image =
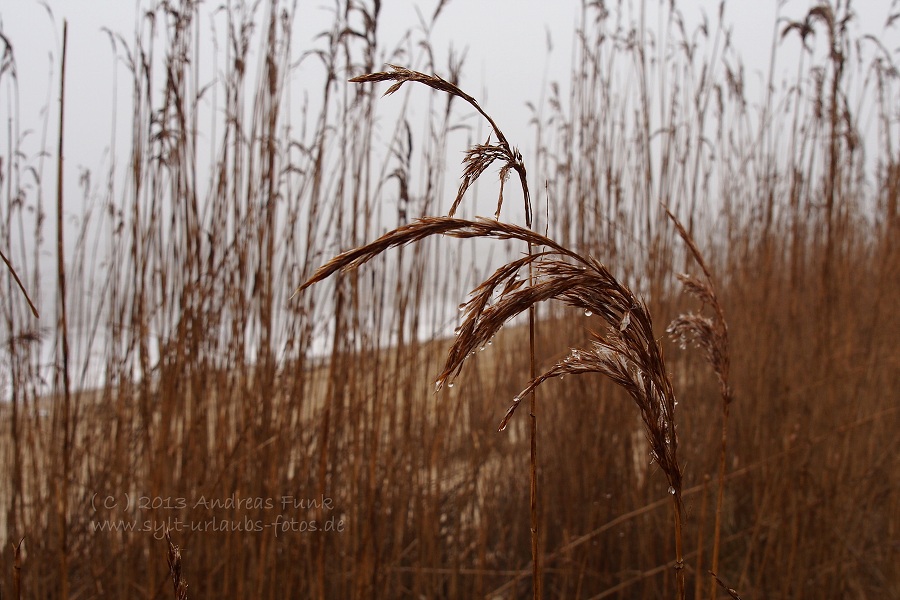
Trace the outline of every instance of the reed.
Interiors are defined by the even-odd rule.
[[[457,195],[449,211],[449,217],[454,216],[466,192],[493,162],[500,161],[499,178],[500,187],[495,218],[499,220],[502,208],[504,186],[510,171],[515,171],[519,176],[523,197],[526,227],[532,228],[532,205],[525,166],[518,149],[511,147],[506,137],[494,121],[479,105],[476,100],[454,84],[434,75],[428,75],[390,64],[392,71],[375,73],[354,77],[350,81],[357,83],[395,81],[383,95],[389,95],[397,91],[406,82],[417,82],[454,97],[459,97],[473,107],[489,124],[493,133],[498,139],[498,143],[491,145],[490,136],[485,144],[477,144],[468,149],[463,162],[465,167]],[[530,405],[530,508],[534,598],[542,598],[542,579],[540,553],[540,535],[538,515],[537,397],[535,391],[531,390],[528,394]],[[535,332],[536,312],[533,305],[528,310],[529,344],[529,372],[532,379],[536,376],[535,350]],[[534,285],[534,274],[530,261],[527,265],[529,283]],[[533,257],[533,243],[528,241],[528,255]],[[435,14],[441,10],[440,4]]]
[[[168,547],[167,560],[172,581],[175,600],[187,600],[187,584],[182,575],[182,559],[181,550],[178,545],[172,542],[170,533],[167,529],[165,532],[165,539]]]
[[[716,574],[719,560],[727,451],[727,440],[729,407],[734,398],[729,381],[730,361],[728,346],[728,329],[723,310],[716,293],[713,277],[694,239],[679,220],[666,208],[667,214],[674,224],[678,233],[690,251],[691,255],[703,272],[703,280],[683,273],[678,277],[687,293],[700,301],[703,308],[710,308],[713,314],[710,318],[694,313],[681,314],[667,327],[667,332],[679,340],[683,349],[689,339],[701,350],[706,361],[712,368],[718,381],[722,407],[721,428],[721,440],[717,486],[711,569],[713,580],[710,585],[710,598],[716,598],[716,584],[724,586]]]
[[[628,392],[639,409],[652,450],[650,454],[666,475],[673,500],[675,532],[675,566],[677,577],[677,598],[684,598],[682,534],[682,474],[677,458],[677,441],[675,417],[675,395],[652,326],[652,320],[643,302],[615,278],[601,262],[572,252],[550,239],[525,229],[493,220],[466,221],[449,218],[424,218],[390,232],[371,243],[338,255],[315,272],[310,279],[298,288],[298,293],[337,272],[355,268],[373,259],[387,249],[438,235],[466,238],[520,239],[531,247],[550,248],[502,266],[470,293],[470,299],[463,304],[464,318],[456,334],[443,370],[437,378],[436,389],[451,385],[467,360],[487,345],[507,322],[542,301],[557,299],[583,311],[586,315],[597,314],[610,326],[606,333],[592,333],[593,343],[589,348],[572,350],[570,355],[533,380],[516,396],[499,426],[504,431],[521,400],[548,379],[569,374],[598,373],[605,375]],[[527,287],[518,272],[527,267],[533,275]]]
[[[69,30],[68,72],[79,59],[70,40],[101,34],[110,42],[110,89],[90,92],[111,105],[104,156],[79,151],[74,98],[85,91],[66,82],[66,165],[86,165],[77,175],[65,167],[63,211],[56,196],[63,23],[40,4],[26,34],[3,4],[0,18],[0,250],[13,268],[0,268],[0,596],[27,599],[72,597],[171,597],[177,590],[164,531],[180,546],[180,579],[196,597],[422,598],[653,598],[689,595],[800,599],[897,596],[900,455],[892,451],[898,423],[897,372],[900,173],[896,7],[831,2],[771,23],[771,68],[758,78],[743,64],[726,3],[692,26],[684,3],[583,3],[569,71],[520,83],[533,104],[533,144],[525,145],[505,109],[467,94],[476,84],[462,56],[432,44],[443,18],[459,7],[445,1],[396,39],[390,39],[388,3],[339,1],[318,36],[307,40],[310,4],[232,2],[221,9],[186,0],[143,5],[131,32]],[[46,37],[51,73],[23,76],[21,36]],[[34,84],[47,104],[34,122],[19,97]],[[853,16],[882,9],[886,28],[861,32]],[[524,390],[541,387],[537,417],[520,418]],[[284,519],[330,527],[330,531],[291,531]],[[377,85],[349,81],[362,73],[380,73]],[[401,83],[387,103],[377,89]],[[458,148],[469,148],[456,181]]]

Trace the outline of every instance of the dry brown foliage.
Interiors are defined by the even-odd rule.
[[[172,541],[168,528],[165,532],[165,539],[168,547],[167,556],[167,560],[170,576],[172,580],[175,600],[188,600],[187,589],[188,586],[182,574],[182,557],[180,547]]]
[[[531,230],[494,220],[482,219],[473,221],[444,217],[428,217],[398,228],[363,246],[345,252],[331,259],[298,288],[297,293],[337,272],[356,268],[391,248],[439,235],[461,238],[517,239],[547,250],[536,252],[502,266],[471,292],[469,300],[463,304],[464,317],[452,343],[444,368],[435,383],[438,391],[460,373],[466,360],[487,344],[507,322],[541,302],[554,299],[604,319],[608,326],[605,332],[593,332],[591,347],[572,350],[571,355],[531,381],[514,399],[498,429],[504,430],[522,399],[546,380],[571,374],[598,373],[606,376],[627,391],[639,409],[651,447],[652,459],[659,464],[666,476],[675,502],[677,550],[676,566],[681,584],[682,557],[680,544],[682,475],[678,460],[674,393],[646,305],[612,275],[603,264],[592,258],[582,256]],[[531,282],[524,281],[519,274],[521,268],[533,267]]]

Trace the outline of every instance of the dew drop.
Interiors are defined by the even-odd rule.
[[[467,305],[465,304],[467,303],[462,303],[458,305],[458,310],[461,312],[465,311]]]
[[[449,382],[451,383],[448,383],[448,388],[453,388],[455,384],[453,382]]]
[[[668,488],[668,492],[670,495],[674,495],[675,493],[675,488],[671,486]]]
[[[589,309],[585,309],[584,314],[587,318],[588,317],[592,316],[593,312]]]

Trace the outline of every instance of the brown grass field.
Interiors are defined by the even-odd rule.
[[[534,149],[504,135],[503,108],[482,106],[467,87],[462,58],[435,65],[426,33],[412,30],[406,47],[379,38],[380,2],[337,0],[333,26],[306,48],[290,36],[307,3],[228,3],[220,14],[215,70],[195,55],[211,33],[199,2],[150,3],[133,39],[109,34],[130,88],[133,110],[110,123],[129,132],[93,185],[83,182],[82,216],[65,221],[55,172],[66,129],[36,158],[19,151],[24,128],[57,126],[66,97],[84,92],[67,80],[62,41],[44,124],[18,123],[16,49],[0,21],[0,121],[10,124],[0,144],[0,247],[5,259],[0,332],[0,598],[586,598],[900,599],[900,318],[900,136],[897,1],[884,9],[889,25],[878,35],[855,34],[852,2],[814,3],[803,21],[776,23],[772,49],[804,43],[793,80],[770,80],[762,100],[747,97],[741,58],[729,39],[727,13],[689,32],[675,3],[662,3],[661,32],[629,19],[625,4],[585,2],[567,85],[548,84],[542,108],[534,110]],[[296,70],[311,63],[322,72],[320,88],[299,95],[290,83]]]

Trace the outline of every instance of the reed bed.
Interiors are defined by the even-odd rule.
[[[768,74],[761,97],[751,97],[724,7],[690,31],[677,3],[665,3],[652,27],[640,18],[649,3],[583,3],[570,75],[548,85],[544,109],[534,109],[535,147],[519,153],[489,116],[503,113],[469,96],[463,59],[429,45],[446,1],[399,41],[382,39],[380,2],[337,2],[331,26],[310,45],[291,34],[308,4],[231,2],[215,14],[188,0],[145,5],[132,36],[107,33],[129,85],[132,112],[111,117],[109,165],[80,181],[83,211],[75,222],[59,210],[56,151],[27,153],[27,129],[55,130],[59,113],[49,105],[40,124],[19,122],[16,32],[0,31],[0,120],[9,124],[0,142],[0,239],[5,287],[0,300],[0,465],[0,596],[18,598],[117,597],[402,598],[888,598],[900,595],[900,458],[892,449],[900,421],[897,299],[900,268],[900,177],[896,2],[886,7],[882,32],[854,29],[856,2],[816,4],[801,20],[773,23],[772,49],[799,48],[795,75]],[[540,382],[536,428],[510,401]],[[536,193],[525,224],[511,205],[529,196],[504,182],[509,174]],[[386,80],[399,74],[409,82],[391,101],[378,101]],[[447,159],[468,146],[461,186]],[[48,98],[59,99],[62,44]],[[533,331],[516,315],[534,310]],[[487,116],[491,137],[471,123]],[[296,79],[321,85],[297,92]],[[215,40],[213,57],[197,54]]]

